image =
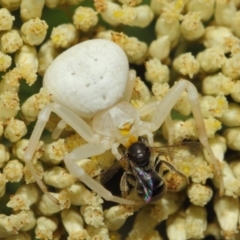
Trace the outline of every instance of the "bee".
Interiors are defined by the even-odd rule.
[[[121,166],[125,170],[121,178],[120,183],[120,188],[123,198],[126,198],[131,188],[135,188],[137,195],[147,203],[155,201],[159,199],[163,196],[167,189],[166,184],[163,179],[160,175],[159,172],[162,165],[165,164],[167,168],[185,177],[185,175],[177,170],[175,168],[171,163],[160,158],[160,151],[157,155],[153,153],[158,149],[162,149],[161,147],[159,148],[150,147],[146,139],[140,136],[137,141],[133,143],[127,148],[121,146],[122,155],[123,157],[108,169],[101,174],[100,175],[100,180],[102,184],[108,181],[118,170]]]

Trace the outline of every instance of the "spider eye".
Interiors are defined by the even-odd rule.
[[[127,155],[129,159],[130,160],[137,164],[138,166],[142,167],[148,164],[150,159],[150,149],[145,143],[141,142],[136,142],[132,144],[128,149]]]

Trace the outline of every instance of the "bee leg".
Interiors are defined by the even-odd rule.
[[[187,184],[189,184],[189,180],[186,175],[185,175],[181,172],[176,169],[172,164],[164,160],[160,160],[160,162],[164,163],[170,170],[175,172],[180,175],[186,178],[187,182]]]
[[[134,187],[136,184],[133,178],[132,174],[128,173],[129,172],[124,172],[124,173],[121,179],[120,183],[120,187],[121,193],[123,198],[126,198],[128,196],[130,189],[130,185]]]

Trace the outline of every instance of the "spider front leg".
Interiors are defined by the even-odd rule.
[[[209,156],[209,160],[214,167],[216,173],[219,180],[219,187],[220,195],[223,195],[224,191],[223,179],[222,176],[221,167],[219,162],[214,155],[212,150],[209,144],[203,117],[198,99],[198,93],[196,87],[190,82],[186,80],[180,80],[173,86],[165,97],[161,101],[157,103],[157,106],[153,115],[151,122],[151,131],[154,132],[161,126],[166,119],[170,120],[170,113],[175,104],[184,90],[187,90],[188,97],[196,124],[198,131],[199,136],[199,140],[206,150]]]
[[[62,118],[64,122],[68,124],[73,127],[75,131],[87,141],[92,143],[94,139],[94,134],[92,130],[86,122],[82,120],[79,116],[70,110],[63,106],[57,103],[51,103],[46,106],[40,111],[37,122],[34,129],[32,134],[29,140],[29,143],[26,150],[23,158],[24,158],[26,165],[31,172],[37,183],[41,189],[53,202],[58,203],[58,200],[50,194],[35,170],[31,161],[35,152],[44,128],[50,116],[51,112],[54,112]]]
[[[103,198],[108,201],[111,201],[122,204],[131,204],[132,206],[136,202],[129,200],[119,197],[113,195],[98,182],[92,178],[81,168],[77,166],[74,162],[80,159],[84,159],[84,158],[92,156],[99,155],[106,151],[106,149],[103,145],[94,143],[90,143],[83,145],[75,149],[64,157],[64,161],[70,173],[80,180],[82,182],[92,190],[102,197]]]

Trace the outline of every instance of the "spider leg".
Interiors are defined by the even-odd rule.
[[[61,119],[52,133],[52,139],[58,139],[60,136],[62,132],[66,126],[66,123],[62,120]]]
[[[119,197],[113,195],[98,182],[91,177],[81,168],[77,166],[74,162],[77,160],[96,155],[98,155],[106,151],[106,148],[101,144],[92,143],[88,143],[77,148],[65,156],[64,161],[70,173],[80,180],[82,182],[92,190],[108,201],[111,201],[122,204],[131,204],[132,206],[136,202],[129,200]]]
[[[70,110],[63,106],[57,103],[51,103],[46,106],[40,111],[37,122],[34,129],[32,134],[29,140],[29,143],[26,150],[23,158],[28,168],[31,172],[37,183],[41,189],[53,202],[58,203],[58,200],[50,194],[47,190],[46,186],[45,186],[35,170],[31,161],[32,159],[43,131],[51,113],[54,112],[62,118],[64,122],[68,124],[74,128],[86,141],[91,142],[94,138],[94,134],[92,130],[87,123],[80,118],[80,117]]]
[[[129,75],[127,85],[125,91],[125,93],[123,97],[123,101],[129,102],[131,98],[133,90],[136,77],[136,72],[134,70],[130,70],[129,73]]]
[[[160,128],[163,123],[168,117],[173,107],[179,98],[182,92],[186,89],[187,91],[188,97],[196,124],[198,131],[200,141],[203,146],[208,154],[210,163],[214,166],[215,172],[219,180],[219,187],[220,195],[223,195],[224,191],[224,187],[220,163],[215,157],[211,148],[209,144],[203,117],[198,99],[198,93],[196,88],[191,82],[182,79],[173,86],[168,93],[161,101],[157,103],[157,107],[153,115],[151,122],[151,131],[153,132]]]

